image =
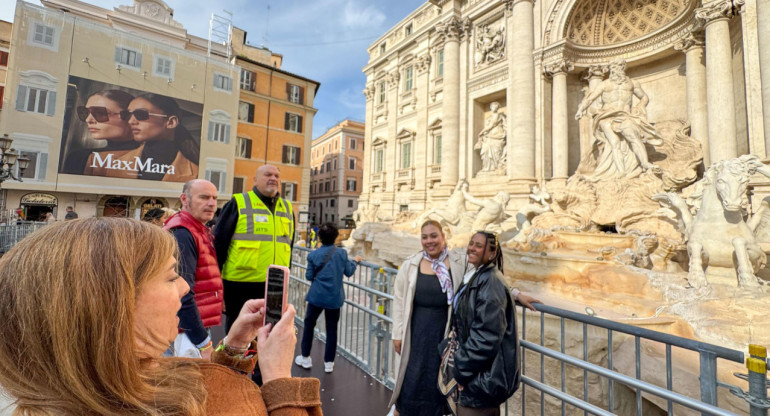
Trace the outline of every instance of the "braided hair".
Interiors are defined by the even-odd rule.
[[[503,270],[503,256],[501,246],[497,234],[492,232],[482,231],[478,231],[473,235],[483,235],[485,238],[487,243],[482,254],[482,260],[484,257],[489,247],[494,247],[494,254],[492,258],[486,263],[480,265],[479,269],[486,266],[491,265],[497,267],[502,274]]]

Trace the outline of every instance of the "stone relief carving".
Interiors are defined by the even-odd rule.
[[[592,129],[594,137],[593,145],[602,150],[593,172],[585,176],[596,181],[638,176],[645,171],[659,172],[660,168],[649,162],[645,142],[654,146],[662,144],[662,140],[655,129],[646,119],[646,107],[650,99],[637,82],[630,79],[625,73],[625,60],[615,60],[610,65],[610,77],[595,86],[581,102],[575,117],[578,120],[587,115],[592,118]],[[587,114],[587,110],[597,99],[601,99],[602,105],[595,114]],[[638,97],[638,102],[634,107],[633,96]]]
[[[694,48],[703,48],[705,44],[704,34],[702,30],[694,30],[694,28],[690,30],[689,29],[688,33],[674,44],[674,49],[681,51],[685,53]]]
[[[562,59],[556,62],[549,64],[545,65],[544,72],[546,75],[551,77],[559,73],[566,73],[570,72],[574,69],[574,65],[570,61]]]
[[[745,2],[744,0],[722,0],[708,5],[708,6],[696,9],[695,12],[696,19],[700,20],[706,24],[716,19],[725,18],[729,19],[737,15]]]
[[[474,149],[478,150],[482,161],[482,168],[479,172],[489,172],[504,173],[506,164],[506,114],[499,110],[500,106],[498,102],[492,102],[490,105],[491,114],[486,118],[485,126],[479,134]]]
[[[420,226],[425,221],[431,219],[437,221],[443,225],[448,226],[457,226],[466,212],[466,200],[462,188],[469,185],[464,179],[458,182],[453,192],[446,202],[430,208],[422,213],[417,218],[412,224],[413,230]]]
[[[751,175],[757,172],[770,178],[770,167],[766,166],[754,155],[746,155],[733,159],[720,161],[712,165],[696,185],[697,191],[687,199],[699,202],[697,213],[693,215],[691,206],[680,196],[674,193],[660,193],[653,196],[663,207],[672,211],[679,219],[689,255],[689,267],[688,280],[693,287],[703,287],[709,285],[706,272],[709,267],[733,268],[737,262],[737,285],[745,287],[757,287],[759,283],[755,273],[766,264],[766,256],[755,236],[767,234],[759,227],[769,205],[765,200],[761,209],[748,222],[744,220],[744,209],[747,204],[747,186]]]
[[[475,42],[474,67],[478,68],[483,65],[487,65],[499,61],[505,57],[505,23],[503,22],[497,30],[492,29],[490,24],[484,24],[478,27],[475,34]]]
[[[387,76],[387,81],[389,88],[393,89],[398,87],[398,84],[401,76],[400,71],[397,69],[390,72]]]
[[[431,54],[427,53],[422,55],[415,60],[415,68],[418,73],[423,73],[429,69],[432,59]]]
[[[438,34],[444,37],[446,41],[454,40],[455,41],[459,41],[470,26],[469,19],[461,20],[454,15],[444,22],[440,23],[435,27]]]
[[[529,197],[532,202],[524,205],[518,210],[515,216],[517,229],[517,234],[509,241],[517,243],[525,243],[530,230],[532,227],[531,221],[538,215],[545,213],[551,210],[550,206],[551,196],[544,185],[541,187],[535,184],[531,189]]]
[[[366,101],[370,101],[374,98],[376,91],[375,87],[371,86],[367,86],[367,87],[363,89],[363,93],[366,97]]]
[[[500,226],[506,219],[505,209],[510,197],[509,193],[502,191],[498,192],[495,197],[485,199],[477,198],[468,193],[468,185],[467,183],[462,186],[462,192],[467,202],[481,207],[475,215],[471,228],[463,231],[488,230],[497,232],[501,231]]]

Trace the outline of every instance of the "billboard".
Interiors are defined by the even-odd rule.
[[[74,76],[69,76],[58,173],[173,182],[184,182],[198,177],[203,104],[173,98],[163,95]]]

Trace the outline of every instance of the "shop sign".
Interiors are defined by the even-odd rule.
[[[20,205],[42,205],[57,206],[57,198],[52,195],[44,193],[32,193],[22,196],[20,201]]]

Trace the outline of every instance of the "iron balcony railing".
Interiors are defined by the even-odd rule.
[[[634,414],[638,416],[653,414],[650,408],[655,402],[664,404],[662,411],[670,415],[682,413],[683,407],[705,415],[731,416],[736,414],[719,407],[717,399],[718,388],[724,388],[747,403],[746,407],[751,416],[766,416],[770,403],[767,398],[767,354],[763,347],[751,346],[751,358],[747,359],[748,374],[735,374],[735,383],[740,379],[750,382],[748,391],[718,379],[717,367],[720,362],[744,363],[744,352],[541,304],[537,304],[535,313],[522,308],[518,316],[521,339],[522,388],[501,409],[505,415],[526,414],[555,415],[592,414],[597,415]],[[338,337],[338,352],[391,389],[394,385],[391,308],[393,300],[392,289],[397,271],[362,261],[353,277],[344,279],[346,298],[342,309]],[[297,320],[301,325],[306,309],[304,298],[310,285],[304,277],[308,249],[295,247],[291,273],[290,300],[297,309]],[[697,357],[699,365],[698,373],[699,397],[683,393],[684,385],[677,385],[674,380],[686,378],[674,365],[675,352],[677,358],[690,354]],[[664,350],[665,381],[661,383],[657,369],[645,368],[643,348]],[[619,343],[633,343],[633,365],[629,375],[617,369]],[[315,335],[324,341],[325,325],[319,320]],[[633,402],[633,409],[619,409],[620,401]],[[591,391],[605,385],[607,390]],[[616,396],[621,393],[627,393],[622,400]]]

